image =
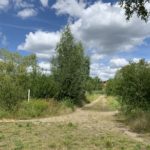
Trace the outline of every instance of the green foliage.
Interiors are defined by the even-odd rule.
[[[19,111],[18,109],[18,114],[23,117],[29,117],[27,116],[32,117],[38,117],[42,115],[46,110],[47,112],[48,107],[49,107],[47,102],[43,100],[33,100],[29,102],[25,101],[21,104]]]
[[[17,108],[17,106],[21,100],[22,99],[25,97],[24,92],[21,86],[14,81],[12,77],[11,79],[11,77],[6,75],[7,76],[1,76],[0,79],[0,103],[1,107],[5,108],[7,110],[11,110],[15,108],[16,106]]]
[[[0,103],[3,108],[10,111],[16,109],[19,103],[26,98],[27,98],[27,89],[30,87],[29,82],[29,77],[28,70],[27,72],[29,66],[32,66],[32,70],[36,62],[36,58],[35,55],[26,56],[24,57],[22,56],[18,53],[12,53],[6,50],[2,49],[0,51],[0,59],[1,57],[2,61],[0,61]]]
[[[149,100],[150,94],[150,65],[146,62],[144,60],[140,60],[140,62],[138,63],[130,62],[130,64],[124,67],[117,73],[115,77],[111,82],[111,85],[108,81],[107,87],[108,86],[106,91],[108,93],[116,95],[120,97],[120,103],[121,103],[124,110],[127,111],[131,111],[136,109],[139,108],[145,111],[148,110],[149,110],[150,104],[150,98]]]
[[[57,88],[58,88],[56,84],[56,83],[51,75],[49,75],[39,74],[41,73],[37,74],[34,76],[31,75],[30,83],[30,87],[33,99],[34,98],[50,98],[55,97],[55,96],[57,93]]]
[[[62,104],[69,108],[71,108],[72,110],[76,110],[75,109],[74,105],[73,100],[72,100],[68,98],[64,98],[62,101]]]
[[[115,91],[116,87],[115,89],[116,84],[116,80],[114,79],[109,79],[106,84],[105,91],[106,94],[109,95],[114,95],[115,93]]]
[[[93,91],[91,92],[86,92],[86,100],[89,102],[91,102],[95,100],[100,96],[101,96],[101,91]]]
[[[92,77],[88,77],[88,78],[85,83],[85,87],[86,91],[91,93],[93,91],[98,91],[102,90],[102,84],[101,80],[97,77],[93,78]]]
[[[27,99],[27,92],[29,88],[31,91],[31,97],[36,98],[48,98],[53,97],[56,95],[57,91],[57,86],[52,76],[50,75],[45,75],[41,73],[39,69],[37,63],[36,55],[22,56],[18,53],[13,53],[3,49],[1,50],[0,51],[0,57],[3,61],[0,61],[0,105],[5,109],[10,111],[14,110],[18,107],[19,103],[26,99]],[[30,72],[29,70],[30,67]]]
[[[120,103],[118,102],[118,98],[113,96],[108,96],[107,99],[107,104],[110,110],[119,110],[120,108]]]
[[[135,0],[137,1],[129,0],[120,0],[120,4],[125,10],[125,14],[128,21],[131,17],[132,17],[135,12],[139,18],[140,17],[142,20],[147,21],[147,20],[149,16],[149,12],[147,8],[146,7],[147,2],[149,2],[149,0]]]
[[[57,99],[61,100],[65,98],[67,98],[72,99],[74,104],[81,104],[81,101],[84,97],[85,92],[84,85],[85,82],[88,76],[89,70],[89,64],[88,57],[87,59],[84,55],[84,51],[81,43],[77,43],[74,39],[68,26],[67,26],[64,31],[62,35],[61,39],[56,49],[57,55],[52,61],[53,65],[52,73],[53,73],[55,80],[58,86],[58,92],[56,96]]]

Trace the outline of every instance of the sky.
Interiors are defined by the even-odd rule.
[[[39,66],[49,72],[50,72],[50,60],[56,53],[55,48],[60,39],[62,31],[67,24],[69,24],[73,35],[76,40],[82,42],[85,50],[85,55],[89,56],[91,64],[90,67],[90,75],[93,77],[97,76],[104,80],[113,78],[117,70],[126,65],[131,61],[138,62],[142,58],[150,62],[150,20],[146,23],[142,21],[135,15],[128,21],[127,21],[123,10],[116,1],[104,0],[105,1],[95,0],[0,0],[0,48],[5,48],[11,51],[17,51],[23,55],[27,55],[33,53],[37,55]],[[150,8],[149,3],[145,7]]]

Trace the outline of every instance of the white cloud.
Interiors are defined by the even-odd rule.
[[[35,9],[31,8],[26,8],[22,10],[17,13],[17,16],[22,18],[23,19],[24,19],[35,16],[37,15],[37,11]]]
[[[108,78],[113,78],[118,69],[119,68],[113,68],[108,65],[106,65],[102,63],[93,63],[92,65],[91,63],[90,70],[90,74],[92,77],[96,77],[97,76],[102,80],[104,81],[110,79]]]
[[[47,7],[48,5],[48,0],[40,0],[40,1],[43,6],[43,7]]]
[[[0,33],[0,43],[2,46],[6,46],[8,44],[7,39],[7,38],[1,31]]]
[[[116,67],[119,68],[124,66],[128,64],[129,62],[124,58],[114,58],[110,60],[110,64],[112,67]]]
[[[14,6],[16,8],[30,8],[34,7],[34,4],[26,2],[27,1],[21,0],[13,0]],[[31,0],[31,2],[32,2],[32,1]]]
[[[31,32],[28,34],[26,36],[25,42],[19,45],[18,48],[20,50],[30,51],[37,54],[38,57],[42,59],[46,58],[47,59],[53,56],[54,56],[55,52],[56,44],[59,42],[60,38],[60,32],[50,32],[40,31],[40,30],[35,32]]]
[[[139,45],[143,44],[145,39],[150,36],[150,21],[146,23],[143,21],[134,16],[130,21],[126,21],[124,14],[124,12],[117,4],[113,5],[109,3],[96,2],[83,10],[81,15],[79,19],[73,23],[72,22],[71,28],[74,35],[77,39],[82,41],[86,48],[90,49],[94,49],[99,53],[103,53],[107,54],[111,52],[120,51],[127,51],[132,49]]]
[[[99,60],[104,59],[105,55],[101,54],[94,53],[89,57],[91,58],[91,62],[101,61]]]
[[[81,16],[83,12],[85,7],[86,7],[86,3],[84,3],[84,0],[57,0],[57,2],[51,7],[55,9],[56,9],[58,15],[63,14],[70,14],[68,15],[73,16],[77,17]]]
[[[40,71],[45,74],[50,74],[51,70],[50,72],[51,66],[50,62],[41,62],[37,65],[40,67]]]
[[[133,62],[138,63],[139,62],[141,58],[133,58]]]
[[[91,64],[90,69],[90,75],[94,77],[97,76],[103,80],[104,81],[114,77],[117,71],[129,63],[125,58],[114,58],[108,61],[110,62],[107,63],[103,63],[95,62]]]
[[[0,0],[0,10],[2,10],[8,7],[9,5],[9,0]]]
[[[99,76],[102,80],[106,80],[113,77],[118,69],[128,64],[128,61],[124,58],[115,57],[110,60],[105,60],[108,54],[113,53],[120,51],[128,51],[133,49],[139,45],[143,44],[146,38],[150,37],[150,20],[146,23],[134,16],[130,21],[126,21],[123,10],[116,4],[112,5],[108,3],[97,2],[91,5],[87,6],[83,0],[59,0],[51,7],[56,9],[57,14],[68,14],[72,17],[76,18],[72,24],[71,23],[71,28],[72,32],[76,39],[81,41],[84,45],[87,51],[86,53],[90,55],[91,59],[91,64],[90,68],[91,68],[90,72],[91,76]],[[21,50],[30,51],[36,54],[38,58],[42,59],[42,61],[47,60],[51,57],[55,55],[55,50],[56,45],[60,38],[60,32],[55,32],[38,31],[34,32],[27,33],[24,43],[20,44],[17,49]],[[47,64],[41,64],[46,65]]]

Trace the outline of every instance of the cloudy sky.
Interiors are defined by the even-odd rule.
[[[83,43],[85,50],[85,54],[89,56],[91,61],[90,72],[91,76],[99,76],[103,81],[113,77],[116,71],[121,67],[127,64],[129,60],[137,61],[141,58],[145,58],[148,62],[150,59],[150,20],[146,23],[142,21],[135,16],[129,21],[126,21],[124,14],[124,10],[120,8],[116,2],[107,0],[102,1],[96,0],[27,0],[0,0],[0,48],[6,48],[12,51],[19,51],[23,55],[34,53],[38,56],[39,64],[42,68],[49,70],[49,59],[55,55],[55,47],[60,38],[62,30],[65,25],[69,23],[73,34],[75,38]]]

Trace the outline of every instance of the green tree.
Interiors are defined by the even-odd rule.
[[[84,51],[83,47],[81,43],[76,42],[72,34],[71,33],[69,26],[67,26],[62,34],[62,36],[60,41],[58,44],[56,49],[57,55],[52,61],[53,65],[52,73],[53,73],[55,80],[59,88],[58,87],[57,99],[62,100],[60,99],[68,98],[72,99],[75,104],[81,104],[81,102],[84,97],[85,92],[84,85],[89,73],[89,62],[88,58],[84,56]]]
[[[86,91],[90,92],[94,91],[98,91],[102,90],[102,84],[101,80],[97,77],[93,78],[92,77],[88,77],[87,81],[86,79],[85,87]]]
[[[139,63],[130,62],[130,64],[124,67],[120,70],[117,73],[113,81],[112,87],[110,86],[112,89],[114,94],[120,97],[120,101],[122,105],[122,106],[126,108],[126,111],[131,111],[137,108],[139,108],[143,110],[148,110],[150,106],[150,65],[149,63],[145,62],[145,60],[140,60]]]
[[[121,0],[120,3],[120,4],[125,10],[125,14],[127,18],[128,21],[132,16],[135,12],[139,18],[140,17],[142,20],[148,21],[147,20],[149,16],[149,12],[146,7],[146,4],[150,2],[149,0]]]

